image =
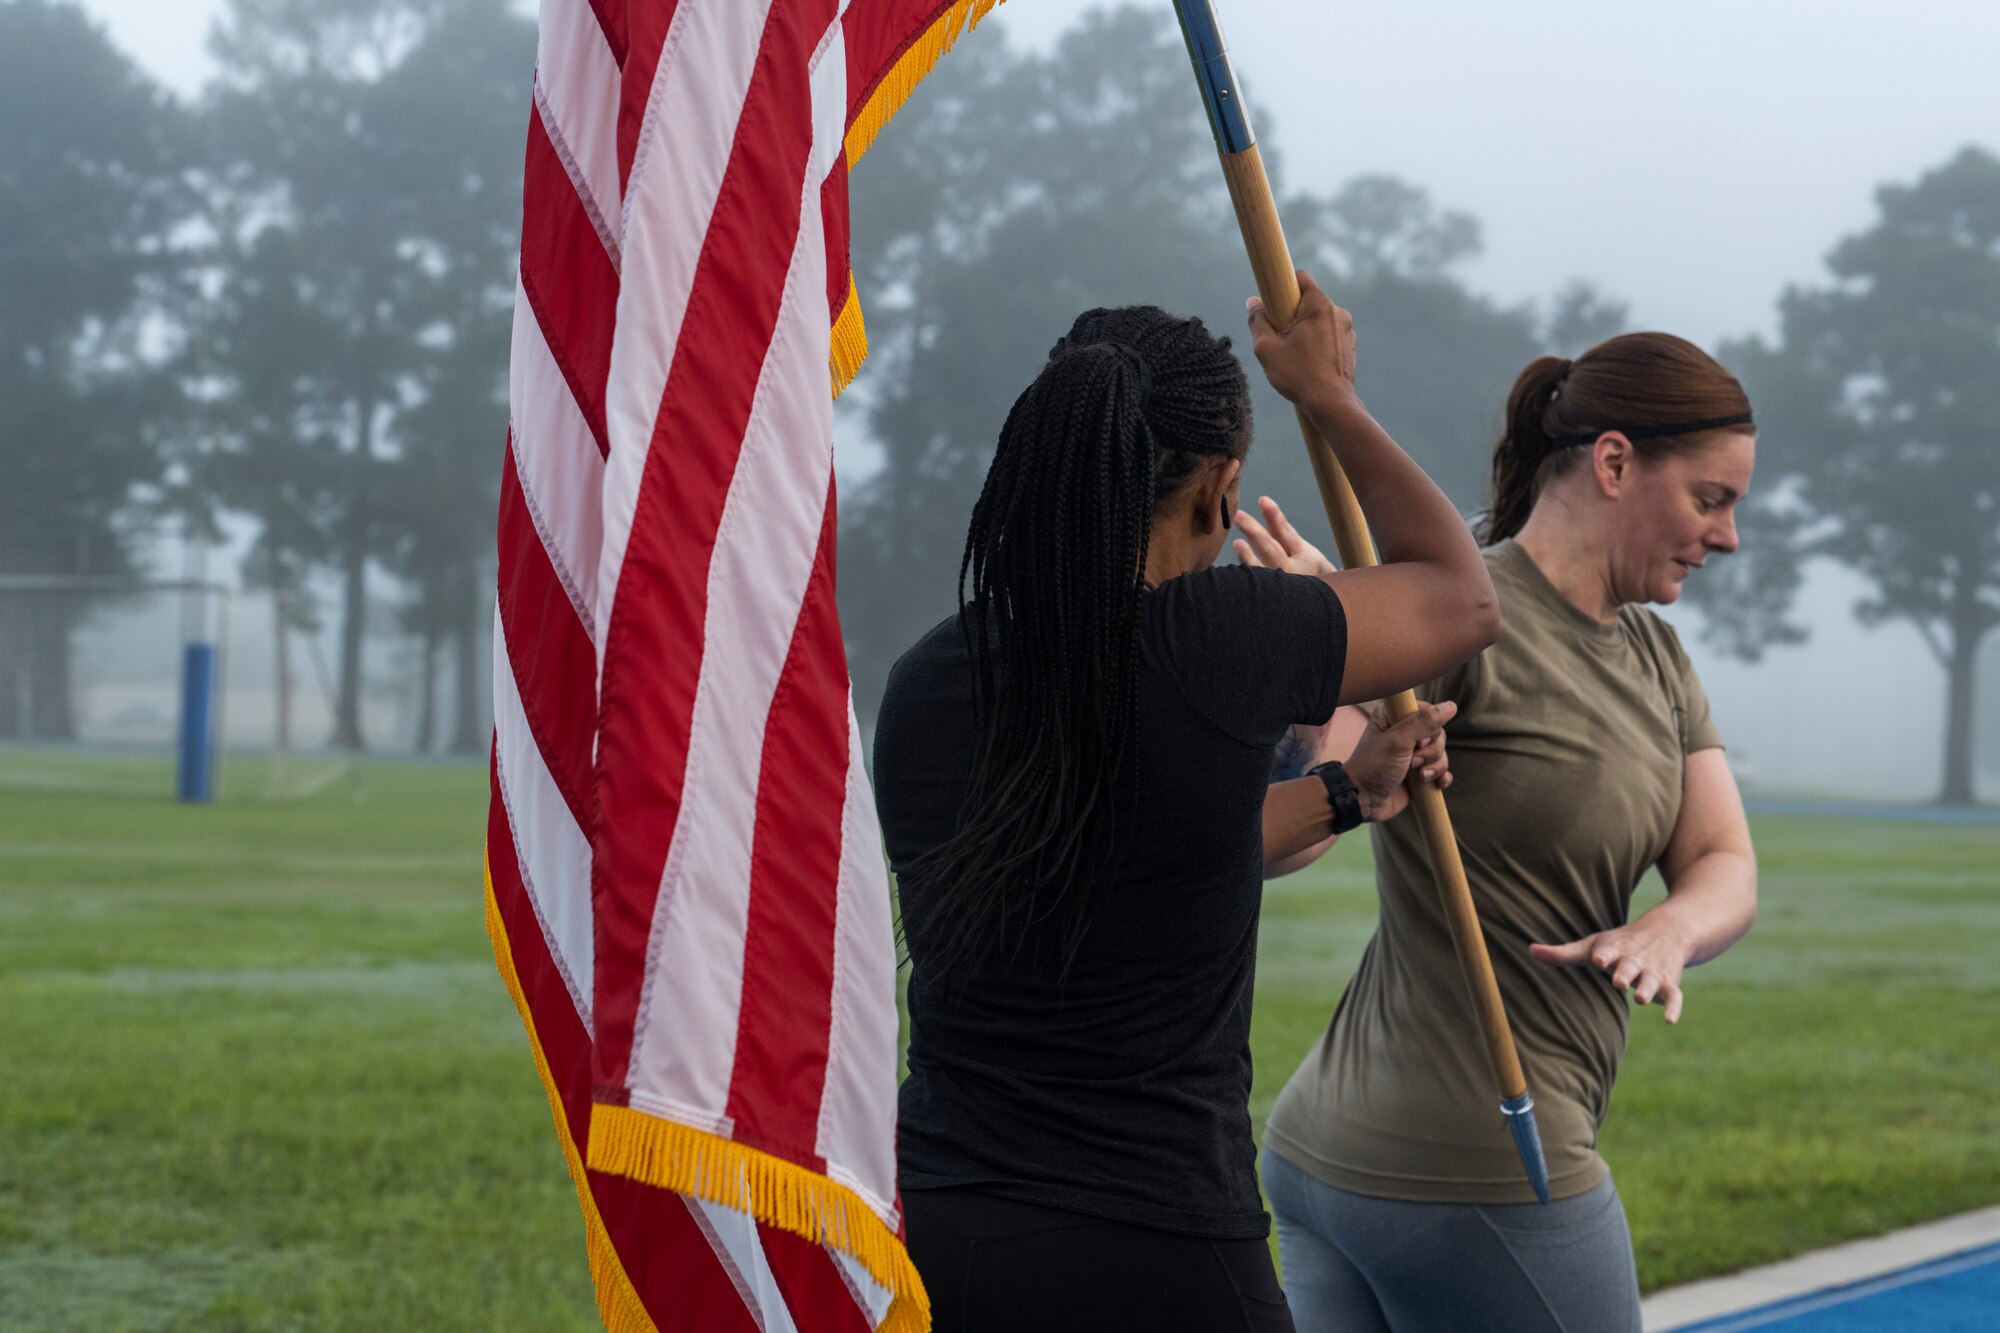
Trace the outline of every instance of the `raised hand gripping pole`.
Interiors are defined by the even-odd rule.
[[[1210,0],[1174,0],[1209,115],[1223,171],[1265,311],[1274,328],[1284,330],[1295,317],[1301,292],[1268,180]],[[1456,952],[1501,1096],[1501,1107],[1530,1182],[1544,1205],[1549,1201],[1547,1167],[1524,1077],[1441,791],[1413,777],[1410,782],[1411,804],[1419,818]],[[1334,454],[1302,409],[1297,417],[1344,569],[1379,564],[1365,516]],[[1413,691],[1405,691],[1386,700],[1391,720],[1401,720],[1418,709]]]

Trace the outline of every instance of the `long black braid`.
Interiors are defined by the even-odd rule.
[[[1118,864],[1118,818],[1113,809],[1114,784],[1136,725],[1140,609],[1153,514],[1212,460],[1244,457],[1252,434],[1248,384],[1227,339],[1151,306],[1091,310],[1079,317],[1009,413],[971,520],[960,575],[960,620],[974,665],[978,731],[970,782],[954,836],[910,867],[927,885],[919,919],[905,915],[905,930],[926,978],[937,979],[956,961],[975,961],[997,945],[1018,949],[1028,926],[1055,917],[1064,968],[1074,957],[1088,924],[1090,886]]]

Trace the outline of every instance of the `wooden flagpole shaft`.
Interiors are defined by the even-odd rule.
[[[1174,0],[1210,122],[1228,188],[1267,318],[1278,330],[1286,329],[1295,317],[1301,292],[1269,182],[1210,0]],[[1531,1185],[1544,1205],[1549,1201],[1547,1168],[1528,1090],[1442,794],[1434,787],[1413,778],[1409,785],[1460,966],[1500,1093],[1502,1110]],[[1334,453],[1302,409],[1298,421],[1344,568],[1351,569],[1379,564],[1366,519]],[[1391,719],[1401,720],[1417,710],[1414,693],[1406,690],[1386,701]]]
[[[1503,1099],[1515,1099],[1526,1093],[1526,1084],[1442,794],[1434,785],[1411,780],[1411,801],[1420,821],[1459,960]],[[1221,156],[1221,164],[1267,317],[1275,329],[1284,330],[1294,318],[1301,297],[1296,273],[1258,148],[1254,145]],[[1297,411],[1298,421],[1344,568],[1352,569],[1380,564],[1363,512],[1330,446],[1302,409]],[[1385,701],[1392,720],[1409,717],[1418,707],[1414,692],[1406,690]]]

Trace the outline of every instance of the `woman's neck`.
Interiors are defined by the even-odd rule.
[[[1605,624],[1617,620],[1619,604],[1612,592],[1610,574],[1602,553],[1602,544],[1589,541],[1579,526],[1566,515],[1550,515],[1547,506],[1537,506],[1515,539],[1558,593],[1585,615]]]

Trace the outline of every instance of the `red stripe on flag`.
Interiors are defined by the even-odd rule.
[[[664,43],[680,0],[635,0],[619,6],[625,14],[623,51],[617,59],[621,69],[620,106],[617,121],[617,159],[621,195],[627,186],[636,150],[638,136],[651,95]]]
[[[833,590],[837,511],[830,483],[817,555],[766,726],[752,855],[743,988],[728,1110],[737,1140],[824,1170],[817,1152],[818,1122],[827,1069],[843,812],[850,755],[847,721],[848,680]]]
[[[580,828],[590,829],[592,728],[595,716],[595,650],[551,562],[525,501],[511,441],[505,455],[499,511],[499,612],[509,660],[531,732],[552,777]]]
[[[625,63],[627,45],[626,34],[626,0],[587,0],[616,62],[621,66]]]
[[[713,1329],[726,1333],[759,1333],[734,1286],[681,1196],[620,1177],[586,1172],[586,1183],[627,1279],[657,1327]],[[587,1154],[590,1108],[589,1083],[590,1041],[552,959],[520,874],[495,770],[489,814],[488,861],[495,902],[501,914],[513,966],[533,1020],[535,1036],[560,1103],[565,1126],[581,1161]]]
[[[588,1075],[591,1042],[549,949],[523,881],[495,765],[493,771],[487,842],[488,869],[515,970],[535,1025],[536,1035],[560,1099],[571,1139],[581,1151],[587,1140],[590,1111]]]
[[[634,1290],[662,1333],[763,1333],[691,1211],[692,1205],[680,1195],[650,1187],[628,1178],[590,1171],[588,1178],[611,1239]],[[817,1328],[805,1311],[794,1312],[808,1318],[806,1328]]]
[[[633,1030],[661,875],[680,807],[707,606],[706,593],[714,537],[752,410],[757,381],[775,328],[798,228],[813,119],[807,60],[834,10],[823,0],[809,14],[786,4],[774,7],[763,38],[729,163],[697,267],[683,327],[652,434],[604,645],[598,725],[597,809],[593,864],[597,931],[596,1096],[615,1103],[624,1101]]]
[[[868,0],[853,4],[842,18],[849,72],[847,120],[850,126],[894,65],[959,0]]]
[[[822,215],[825,220],[827,289],[829,307],[829,325],[838,320],[845,306],[850,289],[851,276],[848,172],[843,154],[829,174],[821,190]]]
[[[761,1223],[758,1227],[765,1257],[789,1312],[813,1333],[872,1333],[871,1327],[837,1262],[823,1247],[782,1229]]]
[[[618,292],[618,276],[536,108],[531,111],[525,173],[520,279],[545,340],[587,422],[601,455],[608,450],[604,402]]]

